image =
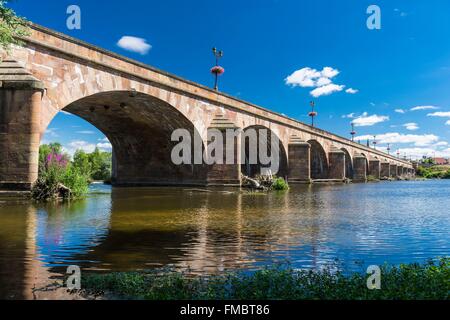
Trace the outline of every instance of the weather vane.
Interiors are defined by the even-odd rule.
[[[312,121],[311,124],[312,127],[314,127],[314,119],[317,115],[317,112],[314,110],[315,106],[315,102],[313,101],[310,102],[311,109],[312,111],[308,114]]]
[[[219,66],[219,61],[223,56],[224,55],[223,51],[219,51],[214,47],[212,50],[215,57],[216,64],[215,65],[211,70],[211,72],[215,77],[215,81],[214,90],[218,91],[218,77],[224,73],[225,71],[223,67]]]

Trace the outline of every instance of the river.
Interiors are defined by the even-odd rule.
[[[393,264],[420,262],[441,256],[450,256],[450,180],[390,182],[340,185],[296,185],[287,192],[275,192],[268,194],[258,194],[232,189],[148,188],[113,188],[102,185],[93,185],[87,199],[70,203],[38,205],[21,199],[0,198],[0,298],[17,299],[31,299],[30,289],[47,283],[62,273],[68,265],[79,265],[83,271],[98,272],[142,270],[169,266],[196,274],[221,272],[225,270],[253,270],[276,263],[288,263],[297,268],[318,268],[333,265],[347,272],[364,270],[365,266],[387,262]]]

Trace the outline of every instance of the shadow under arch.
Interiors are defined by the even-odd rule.
[[[323,147],[318,141],[314,140],[310,140],[307,142],[311,145],[310,152],[310,165],[311,177],[313,180],[322,179],[328,179],[329,173],[329,167],[327,155]]]
[[[345,165],[346,169],[345,172],[346,178],[351,179],[353,179],[354,172],[353,165],[353,161],[351,156],[349,152],[345,148],[341,148],[341,151],[343,151],[345,155]]]
[[[245,128],[243,131],[243,137],[241,147],[242,148],[241,171],[244,175],[251,177],[261,174],[261,169],[270,167],[270,163],[269,165],[262,164],[260,157],[261,151],[264,155],[271,156],[272,152],[271,147],[272,137],[278,140],[279,148],[279,155],[278,153],[279,165],[278,172],[274,174],[280,177],[286,178],[288,173],[288,169],[287,154],[283,143],[273,131],[267,127],[260,125],[254,125]],[[261,137],[261,130],[267,130],[267,150],[261,150],[259,144]],[[250,143],[256,143],[257,163],[251,163],[250,148]],[[248,134],[250,129],[255,130],[257,142],[252,142],[250,135],[245,135]]]
[[[171,158],[172,148],[180,142],[171,142],[171,135],[175,129],[185,129],[191,134],[192,140],[191,147],[194,152],[194,135],[198,133],[192,122],[174,107],[166,102],[147,94],[127,91],[110,91],[93,94],[80,99],[69,104],[62,109],[69,113],[80,117],[99,129],[109,140],[113,148],[113,163],[112,184],[118,186],[163,185],[206,185],[206,166],[193,164],[193,151],[191,155],[191,164],[175,165]]]

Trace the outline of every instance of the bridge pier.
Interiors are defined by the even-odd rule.
[[[380,180],[381,176],[381,172],[380,161],[381,160],[375,159],[369,161],[369,175],[374,177],[375,179]]]
[[[289,166],[288,181],[291,183],[311,183],[310,164],[310,153],[311,145],[297,137],[292,137],[290,142],[288,146],[288,152]]]
[[[235,130],[236,126],[230,121],[222,117],[215,118],[208,129],[209,130],[216,130],[221,131],[223,143],[223,164],[215,163],[208,166],[207,177],[207,186],[241,186],[241,163],[240,159],[241,149],[241,133],[237,134],[234,138],[234,142],[230,144],[228,143],[226,133],[227,129]],[[227,164],[226,154],[233,154],[234,160],[233,158],[232,164]]]
[[[382,162],[384,163],[381,163],[381,168],[380,177],[382,180],[386,180],[390,178],[390,163],[386,162]]]
[[[43,95],[44,85],[13,60],[4,60],[0,65],[0,189],[9,190],[30,190],[38,175],[38,170],[40,135],[41,100]]]
[[[397,166],[397,178],[401,178],[403,175],[403,167],[401,166]]]
[[[390,177],[395,179],[396,177],[397,179],[397,165],[393,164],[391,164],[390,167]]]
[[[346,177],[346,171],[345,154],[343,151],[336,148],[332,148],[332,149],[329,153],[329,179],[334,180],[344,180]]]
[[[366,182],[367,180],[367,158],[362,155],[356,155],[353,160],[354,164],[354,174],[353,181],[356,182]]]

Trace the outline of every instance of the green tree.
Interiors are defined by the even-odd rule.
[[[76,151],[73,157],[73,166],[78,169],[78,170],[84,174],[89,176],[89,178],[92,174],[92,167],[89,155],[84,151],[80,149]]]
[[[11,9],[5,6],[11,0],[0,0],[0,49],[8,50],[11,44],[21,44],[20,37],[29,35],[28,23],[26,19],[20,17]]]
[[[111,176],[111,167],[112,157],[111,153],[107,152],[101,152],[97,147],[91,155],[90,153],[89,157],[92,169],[91,176],[93,180],[109,180]]]

